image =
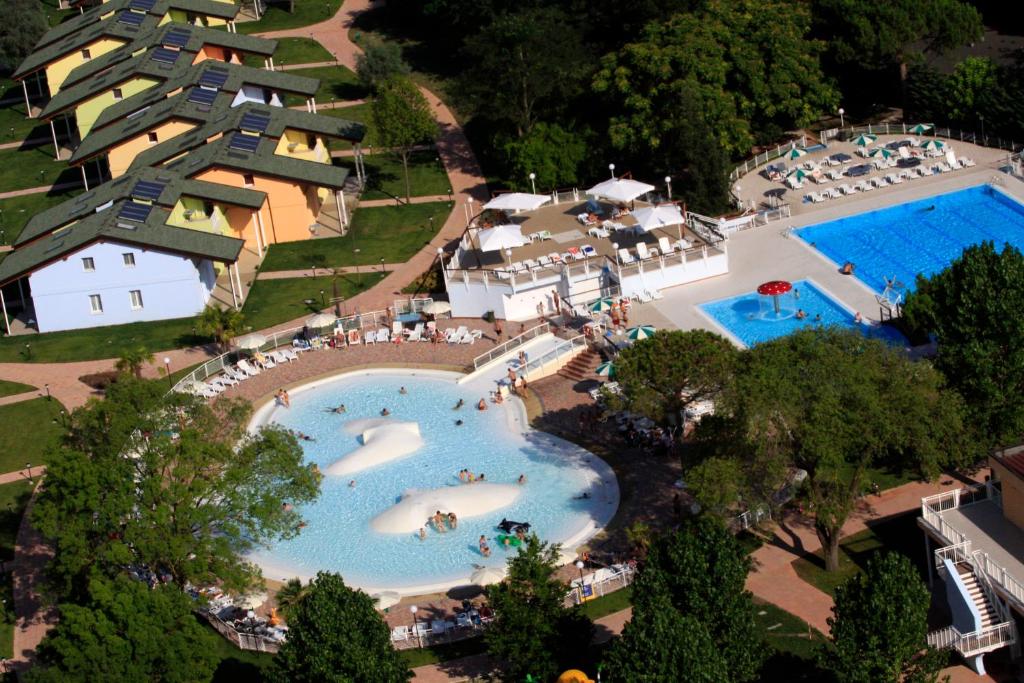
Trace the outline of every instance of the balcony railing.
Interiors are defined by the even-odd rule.
[[[965,657],[971,657],[998,649],[1013,643],[1015,639],[1012,623],[1006,622],[969,633],[963,634],[952,626],[928,634],[927,641],[930,646],[937,649],[953,649]]]
[[[542,371],[549,365],[558,361],[566,356],[571,356],[586,348],[587,344],[584,335],[578,335],[567,340],[560,342],[552,349],[538,357],[529,360],[526,365],[518,369],[518,374],[528,381],[532,380],[532,375]]]
[[[550,327],[548,323],[543,323],[529,329],[505,342],[474,358],[473,363],[474,371],[489,363],[503,356],[509,352],[542,335],[550,332]]]

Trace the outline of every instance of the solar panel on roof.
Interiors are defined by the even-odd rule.
[[[258,147],[260,140],[259,136],[250,135],[239,132],[233,134],[228,146],[229,148],[248,152],[255,152]]]
[[[199,80],[200,85],[218,88],[224,85],[228,77],[228,74],[219,70],[209,69],[209,68],[204,71]]]
[[[131,196],[154,201],[158,200],[166,184],[146,181],[138,181],[131,191]]]
[[[147,11],[151,10],[156,4],[156,0],[132,0],[129,4],[130,8],[142,10]]]
[[[174,64],[180,55],[180,52],[161,47],[159,47],[154,49],[151,58],[155,61],[168,64]]]
[[[187,99],[190,102],[207,105],[212,105],[217,97],[218,91],[199,88],[194,88],[189,95]]]
[[[144,222],[147,218],[152,209],[151,205],[128,201],[124,204],[118,214],[118,218],[122,218],[128,220],[138,222]]]
[[[134,26],[139,26],[144,20],[146,15],[128,10],[124,10],[119,14],[117,20],[118,22]]]
[[[168,31],[164,38],[163,44],[178,47],[184,47],[190,38],[191,33],[189,30],[181,29],[173,29],[175,30]]]
[[[265,132],[270,121],[270,116],[263,113],[249,112],[244,115],[240,123],[240,127],[244,130],[258,132],[262,133]]]

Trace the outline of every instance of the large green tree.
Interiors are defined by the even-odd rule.
[[[620,401],[632,411],[659,421],[669,419],[678,420],[682,410],[693,403],[718,397],[731,378],[739,355],[734,345],[719,335],[704,330],[668,331],[660,330],[653,337],[632,345],[620,353],[615,360],[616,378],[622,389]]]
[[[987,242],[966,249],[961,256],[944,269],[928,278],[919,276],[915,291],[908,296],[903,310],[907,323],[915,329],[935,333],[938,338],[938,354],[935,363],[964,398],[973,424],[977,425],[978,436],[990,445],[1018,440],[1024,433],[1024,322],[1020,313],[1024,304],[1024,255],[1010,244],[997,252],[993,243]]]
[[[744,353],[734,381],[729,384],[718,409],[732,421],[733,432],[726,444],[746,466],[741,471],[758,480],[750,485],[762,486],[763,462],[806,470],[805,490],[828,569],[836,569],[842,528],[869,482],[865,480],[872,466],[919,472],[923,476],[933,476],[943,467],[963,464],[973,453],[965,437],[962,399],[946,387],[944,377],[927,363],[916,363],[883,342],[866,338],[857,332],[828,328],[812,328],[761,344]]]
[[[426,142],[431,142],[437,137],[437,126],[430,110],[428,102],[413,82],[407,78],[395,76],[380,83],[377,88],[377,94],[371,105],[372,116],[380,145],[398,157],[403,165],[406,201],[411,201],[411,188],[408,164],[410,156],[416,146]]]
[[[558,124],[539,122],[522,138],[511,137],[503,145],[507,174],[516,189],[531,190],[535,187],[541,192],[572,186],[580,179],[579,171],[588,153],[587,143],[579,133],[565,129]],[[529,179],[531,172],[536,176],[532,184]]]
[[[214,642],[219,636],[200,625],[192,611],[193,600],[175,585],[161,585],[151,589],[145,582],[122,577],[114,580],[101,579],[91,582],[88,598],[81,604],[59,604],[60,619],[54,629],[49,632],[38,648],[38,664],[29,671],[27,679],[33,683],[107,682],[112,683],[197,683],[211,680],[218,659]]]
[[[167,395],[165,383],[124,377],[109,388],[105,400],[94,399],[72,413],[65,447],[50,456],[46,485],[33,509],[33,523],[57,551],[49,567],[58,596],[78,596],[94,575],[117,575],[128,565],[144,566],[171,577],[177,586],[218,582],[230,589],[245,589],[258,580],[258,569],[245,560],[245,553],[258,545],[298,534],[300,518],[293,508],[318,496],[319,474],[304,465],[302,451],[292,435],[277,427],[264,427],[254,434],[245,431],[251,407],[243,402],[223,400],[212,406],[195,396],[174,393]]]
[[[493,120],[507,122],[518,138],[526,136],[541,117],[557,113],[579,92],[589,73],[591,60],[572,16],[557,7],[526,7],[514,12],[496,14],[490,24],[466,37],[463,50],[465,68],[460,79],[458,94],[475,114]]]
[[[659,648],[650,654],[650,659],[668,667],[673,662],[691,662],[691,649],[709,638],[713,647],[706,649],[707,663],[693,669],[696,680],[707,680],[724,665],[728,674],[717,679],[738,682],[755,680],[763,659],[763,648],[756,630],[752,597],[745,589],[745,581],[750,568],[750,560],[735,539],[715,517],[703,516],[689,522],[681,530],[655,539],[633,586],[634,619],[642,619],[630,640],[618,647],[626,652],[635,652],[638,644],[655,638]],[[669,643],[680,634],[677,629],[689,627],[689,619],[696,620],[707,634],[695,633],[687,636],[687,642]],[[658,616],[670,605],[682,618]],[[617,656],[613,661],[622,662],[627,655]],[[684,675],[680,680],[691,680]]]
[[[4,0],[4,21],[0,23],[0,70],[13,71],[33,50],[35,45],[48,28],[47,22],[43,12],[44,5],[36,0]]]
[[[143,366],[154,361],[154,355],[145,346],[139,345],[138,346],[127,348],[118,359],[115,364],[115,369],[120,373],[126,373],[141,379]]]
[[[882,2],[867,0],[816,0],[815,11],[820,33],[827,38],[832,59],[850,79],[863,78],[865,72],[891,70],[904,85],[911,60],[922,52],[940,53],[973,42],[982,36],[981,16],[971,4],[958,0],[889,0]]]
[[[606,674],[610,680],[628,683],[646,681],[686,681],[690,683],[719,683],[730,679],[727,663],[698,616],[681,613],[675,609],[667,595],[659,594],[642,606],[634,608],[632,616],[619,638],[614,641],[604,661]]]
[[[410,72],[410,68],[403,59],[401,49],[396,43],[374,43],[367,46],[362,53],[357,56],[356,65],[356,73],[360,83],[370,91],[375,92],[381,84],[391,78],[407,76]]]
[[[773,121],[802,127],[836,103],[836,93],[823,77],[818,58],[824,44],[808,38],[811,18],[806,4],[772,0],[740,0],[736,2],[711,1],[697,9],[648,24],[640,39],[605,57],[593,84],[598,91],[606,93],[615,108],[609,130],[613,144],[618,148],[657,151],[676,135],[675,129],[693,124],[677,114],[682,102],[690,100],[723,149],[732,155],[745,156],[754,142],[750,123]]]
[[[575,608],[565,608],[564,601],[569,586],[555,577],[558,547],[542,543],[534,534],[508,562],[508,576],[504,581],[487,588],[488,602],[498,616],[484,634],[488,652],[501,662],[507,680],[521,681],[529,675],[536,680],[552,680],[566,658],[587,650],[593,631],[592,623]]]
[[[340,575],[321,572],[305,591],[304,595],[288,610],[289,637],[274,660],[268,679],[289,683],[397,683],[410,680],[412,674],[400,653],[391,644],[389,628],[376,611],[371,596],[346,586]]]
[[[927,616],[930,602],[930,594],[914,567],[905,556],[895,553],[888,553],[870,559],[864,572],[855,575],[836,590],[833,616],[828,619],[832,639],[822,652],[821,664],[834,673],[838,683],[934,683],[946,659],[929,648],[926,639],[928,628]]]

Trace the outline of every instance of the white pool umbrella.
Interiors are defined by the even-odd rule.
[[[489,209],[511,211],[524,211],[534,210],[551,201],[551,196],[516,192],[511,192],[495,197],[483,205],[483,209]]]
[[[265,344],[267,340],[265,336],[257,333],[252,333],[241,336],[235,339],[235,345],[239,348],[253,350],[258,349]]]
[[[616,375],[616,367],[614,363],[610,362],[603,362],[597,366],[595,373],[600,376],[606,376],[613,379]]]
[[[385,591],[372,596],[377,608],[382,610],[387,609],[397,604],[401,601],[401,595],[396,592],[390,591]]]
[[[490,567],[487,566],[476,569],[470,576],[471,584],[483,586],[501,582],[506,576],[507,570],[504,566],[496,567]]]
[[[246,610],[254,610],[258,608],[266,602],[269,596],[264,592],[256,592],[241,596],[233,601],[236,606]]]
[[[433,301],[426,305],[421,309],[423,313],[430,315],[437,315],[449,312],[451,311],[451,304],[446,301]]]
[[[790,160],[795,160],[807,155],[808,153],[806,149],[800,148],[794,148],[786,152],[783,156],[784,158]]]
[[[486,252],[498,251],[518,247],[530,241],[522,235],[521,225],[506,224],[483,230],[477,233],[477,240],[481,251]]]
[[[875,142],[878,136],[874,134],[868,133],[864,133],[855,138],[852,142],[857,146],[867,146]]]
[[[945,143],[941,140],[935,139],[934,138],[926,141],[919,146],[922,148],[928,150],[940,150],[945,147]]]
[[[644,207],[636,210],[632,214],[636,221],[638,226],[647,232],[656,229],[671,226],[682,225],[685,220],[679,207],[673,204],[650,207]]]
[[[637,341],[648,339],[654,335],[656,331],[655,327],[647,325],[641,325],[627,329],[627,335],[630,340]]]
[[[630,179],[620,178],[611,178],[587,190],[586,194],[597,197],[601,197],[614,202],[628,202],[654,190],[655,186]]]
[[[306,327],[317,329],[325,328],[334,325],[338,318],[333,315],[325,313],[319,313],[305,320]]]

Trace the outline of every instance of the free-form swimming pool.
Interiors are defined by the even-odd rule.
[[[320,570],[340,572],[349,584],[369,590],[389,589],[407,593],[428,592],[466,583],[476,565],[503,566],[514,549],[499,544],[495,525],[503,519],[528,522],[542,539],[574,546],[589,538],[611,519],[618,505],[618,488],[613,471],[596,456],[569,443],[526,427],[521,404],[515,399],[479,412],[475,404],[486,393],[480,384],[455,384],[458,374],[402,370],[377,370],[346,374],[291,391],[291,408],[269,405],[257,410],[253,426],[272,422],[313,437],[315,441],[301,441],[306,457],[324,472],[336,461],[360,448],[360,437],[344,427],[379,420],[382,408],[390,409],[389,422],[416,422],[424,445],[409,455],[345,476],[325,475],[319,500],[299,510],[307,524],[298,537],[255,552],[251,557],[269,578],[310,577]],[[459,481],[458,472],[467,468],[494,484],[515,485],[521,473],[527,477],[519,495],[512,503],[475,518],[459,515],[458,528],[442,534],[428,527],[425,541],[416,532],[380,533],[371,529],[372,519],[395,506],[406,491],[434,489],[475,487]],[[478,551],[478,538],[485,534],[493,554],[487,559]],[[329,408],[345,404],[345,414],[330,413]],[[452,409],[460,398],[466,403],[460,410]],[[450,508],[459,513],[457,502]]]
[[[797,229],[797,235],[838,265],[849,261],[855,265],[855,276],[876,292],[884,292],[887,279],[896,278],[912,291],[917,274],[930,275],[943,269],[961,254],[964,248],[988,240],[993,241],[998,251],[1007,243],[1024,248],[1024,206],[1002,192],[983,185]]]
[[[888,326],[878,326],[855,322],[855,314],[827,295],[809,279],[792,282],[793,290],[780,298],[779,312],[775,311],[772,299],[754,292],[701,304],[698,308],[747,347],[782,336],[807,327],[836,325],[858,330],[867,336],[879,338],[898,344],[905,344],[906,340],[898,331]],[[804,318],[797,317],[800,310],[807,314]]]

